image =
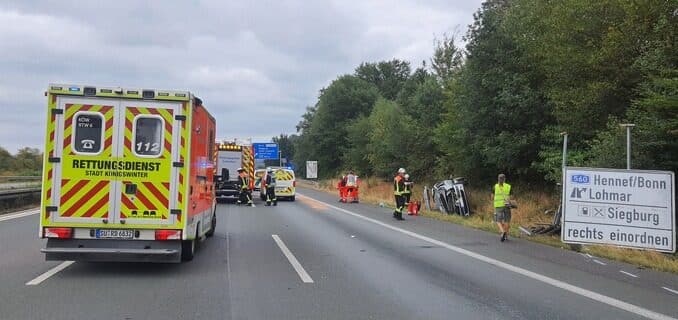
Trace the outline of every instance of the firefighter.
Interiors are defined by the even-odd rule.
[[[409,174],[405,174],[403,177],[404,181],[403,185],[404,185],[403,195],[405,204],[407,207],[407,211],[408,215],[412,215],[413,213],[411,209],[410,201],[411,197],[412,189],[411,191],[412,185],[414,183],[411,182]]]
[[[244,203],[248,206],[253,206],[251,194],[249,188],[249,178],[247,174],[242,168],[238,168],[237,170],[239,177],[240,190],[239,197],[237,201],[237,205]]]
[[[340,198],[339,202],[347,203],[347,196],[346,192],[347,188],[346,187],[347,179],[345,175],[341,177],[341,178],[337,185],[337,186],[339,190]]]
[[[276,179],[272,168],[268,167],[267,170],[264,182],[264,185],[266,193],[266,206],[271,206],[271,202],[275,206],[277,206],[277,199],[275,193]]]
[[[404,168],[399,168],[397,174],[394,179],[394,194],[395,198],[396,206],[395,210],[393,214],[393,217],[398,220],[405,220],[402,216],[402,212],[404,208],[405,204],[405,198],[403,192],[405,188],[405,184],[404,176],[406,172]]]

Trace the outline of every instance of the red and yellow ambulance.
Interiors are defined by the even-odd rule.
[[[199,99],[186,91],[181,91],[57,84],[51,84],[47,93],[47,120],[39,237],[47,238],[46,248],[42,249],[48,260],[177,262],[193,258],[198,240],[213,235],[216,227],[215,197],[213,183],[216,122]]]

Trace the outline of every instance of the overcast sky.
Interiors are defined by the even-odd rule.
[[[396,58],[410,61],[415,68],[432,55],[434,38],[457,31],[464,33],[471,22],[473,13],[480,7],[481,0],[399,1],[223,1],[218,0],[170,1],[55,1],[3,0],[0,6],[0,145],[13,153],[23,145],[42,149],[46,106],[44,93],[49,83],[59,83],[188,90],[200,97],[217,120],[218,138],[251,138],[263,142],[280,133],[292,133],[306,106],[314,104],[320,90],[341,74],[351,73],[361,62],[371,62]]]

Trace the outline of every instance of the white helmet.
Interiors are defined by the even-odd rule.
[[[236,171],[239,172],[244,171],[244,169],[240,167],[239,168],[238,167]]]
[[[271,167],[267,167],[266,170],[268,172],[273,172],[273,169]]]
[[[409,179],[410,178],[409,174],[405,174],[404,177],[405,179]]]
[[[406,170],[403,168],[399,168],[398,171],[398,173],[406,173]]]

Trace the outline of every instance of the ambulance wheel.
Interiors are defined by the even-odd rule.
[[[295,201],[295,196],[294,195],[289,198],[291,202],[292,201]]]
[[[211,221],[211,227],[209,231],[206,234],[207,237],[211,237],[214,235],[216,228],[217,221],[216,217],[216,213],[213,213]]]
[[[186,240],[182,241],[182,249],[181,254],[183,262],[184,261],[190,261],[194,258],[196,250],[199,226],[199,223],[197,227],[196,226],[196,231],[195,238],[191,240]]]

